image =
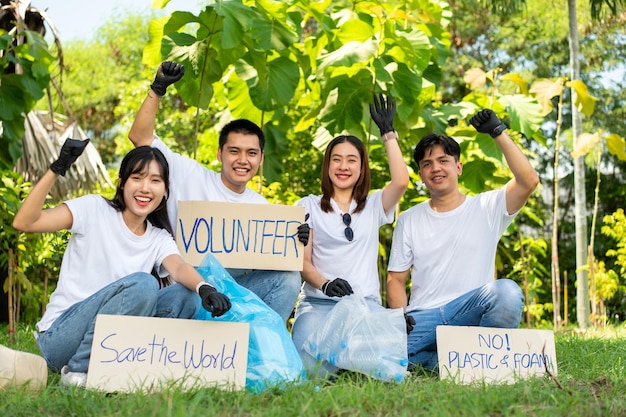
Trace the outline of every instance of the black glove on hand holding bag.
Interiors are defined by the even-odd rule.
[[[406,329],[407,335],[410,334],[414,327],[416,323],[414,318],[406,313],[404,313],[404,317],[406,322]]]
[[[83,140],[71,139],[67,139],[64,143],[61,149],[57,160],[50,165],[50,170],[59,175],[64,176],[71,166],[83,152],[90,140],[88,139]]]
[[[171,61],[164,61],[159,67],[153,83],[150,86],[153,91],[158,95],[162,97],[166,94],[167,87],[181,79],[184,74],[184,66]]]
[[[346,280],[339,278],[333,279],[335,280],[325,282],[321,287],[321,291],[326,295],[330,297],[342,297],[353,293],[351,286]]]
[[[212,313],[212,317],[219,317],[226,313],[231,307],[231,302],[227,296],[218,292],[215,288],[208,284],[204,284],[199,287],[198,292],[201,298],[203,308]]]

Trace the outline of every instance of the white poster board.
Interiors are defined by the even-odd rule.
[[[298,239],[297,227],[304,222],[305,207],[270,204],[252,204],[197,201],[179,201],[176,223],[176,241],[181,254],[185,261],[195,266],[199,266],[207,253],[211,253],[225,268],[232,268],[301,271],[303,267],[303,253],[304,247]]]
[[[518,380],[545,375],[547,368],[551,375],[557,376],[557,365],[553,331],[547,330],[490,328],[486,327],[445,326],[437,326],[436,333],[440,379],[452,379],[461,383],[469,383],[475,381],[482,381],[490,383],[512,383]]]
[[[179,319],[109,315],[97,315],[86,387],[109,392],[151,391],[170,386],[180,386],[184,388],[214,386],[226,389],[242,389],[245,385],[250,324]]]

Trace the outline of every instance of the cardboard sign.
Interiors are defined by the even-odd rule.
[[[303,266],[303,253],[304,247],[297,237],[297,227],[304,222],[304,207],[269,204],[251,204],[196,201],[178,201],[178,217],[176,223],[176,240],[183,259],[194,266],[198,266],[209,251],[226,268],[302,271]]]
[[[165,387],[180,386],[184,388],[214,386],[226,389],[242,389],[245,385],[249,332],[249,324],[163,318],[104,315],[97,315],[86,387],[109,392],[152,391]]]
[[[440,379],[450,378],[462,383],[477,381],[504,383],[513,383],[517,380],[546,375],[546,368],[552,376],[557,376],[557,365],[553,331],[545,330],[489,328],[485,327],[444,326],[437,326],[436,332]]]

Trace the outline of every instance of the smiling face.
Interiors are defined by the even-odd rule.
[[[445,153],[442,145],[434,145],[426,150],[423,158],[418,162],[419,166],[419,173],[423,182],[430,192],[432,197],[437,197],[451,193],[458,193],[458,178],[462,172],[462,163],[458,161],[452,156]]]
[[[166,185],[161,173],[160,167],[157,161],[151,160],[143,170],[130,174],[126,181],[122,186],[125,208],[123,213],[126,221],[131,219],[138,220],[143,222],[149,214],[156,210],[162,203],[166,195]]]
[[[359,152],[355,146],[348,142],[339,143],[333,147],[330,157],[328,172],[331,181],[335,189],[353,189],[361,174],[361,158]]]
[[[224,145],[218,149],[218,159],[222,164],[221,179],[225,186],[236,193],[243,193],[247,184],[256,174],[263,161],[263,152],[261,148],[259,139],[257,135],[234,132],[230,132]]]

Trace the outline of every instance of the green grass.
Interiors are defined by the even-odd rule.
[[[213,389],[196,389],[188,391],[172,388],[162,392],[150,394],[142,393],[108,395],[93,391],[78,389],[68,390],[60,387],[58,374],[50,374],[47,388],[37,393],[30,393],[18,388],[10,388],[0,392],[0,416],[279,416],[524,416],[626,416],[626,372],[623,365],[626,354],[626,341],[623,337],[625,329],[613,328],[605,332],[583,335],[571,331],[556,334],[558,379],[540,378],[524,381],[511,385],[459,385],[446,381],[441,381],[435,376],[416,373],[405,379],[403,383],[385,383],[352,373],[341,374],[335,382],[308,381],[279,390],[269,390],[260,394],[253,394],[245,391],[229,392]],[[10,345],[6,326],[0,328],[0,343],[15,349],[39,353],[28,327],[20,328],[15,336],[15,343]]]

